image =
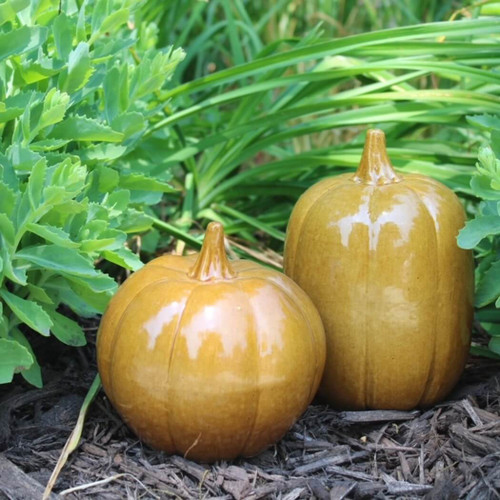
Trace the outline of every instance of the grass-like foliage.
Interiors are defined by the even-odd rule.
[[[84,345],[86,336],[72,316],[87,317],[102,312],[117,286],[112,276],[119,267],[134,270],[143,264],[126,245],[132,235],[142,235],[142,250],[152,253],[176,238],[197,247],[202,227],[210,220],[220,220],[240,251],[261,259],[263,245],[280,253],[290,212],[298,196],[317,179],[356,167],[361,151],[360,132],[367,126],[377,126],[386,132],[390,154],[398,168],[433,175],[472,200],[476,194],[470,181],[476,159],[475,148],[488,133],[474,124],[475,116],[500,113],[499,43],[500,25],[496,17],[424,23],[445,18],[452,2],[401,2],[403,9],[373,12],[374,2],[339,0],[247,2],[240,0],[119,1],[115,0],[0,1],[0,383],[9,382],[16,371],[36,386],[43,382],[32,344],[36,335],[53,335],[69,345]]]
[[[186,43],[187,55],[175,75],[177,85],[167,94],[175,104],[170,115],[156,124],[148,146],[150,152],[162,144],[162,163],[157,170],[183,168],[177,178],[183,189],[182,203],[169,203],[161,209],[172,220],[181,221],[179,237],[186,239],[202,220],[221,220],[228,233],[251,245],[258,244],[256,231],[272,249],[280,251],[290,210],[299,195],[310,185],[326,175],[332,175],[357,166],[362,148],[359,132],[368,125],[382,128],[386,133],[391,157],[398,168],[431,175],[463,193],[471,193],[469,182],[476,156],[473,149],[484,136],[466,121],[466,115],[500,112],[500,76],[493,69],[499,64],[497,35],[500,27],[497,18],[423,24],[369,32],[333,39],[313,28],[306,36],[279,39],[265,45],[256,19],[252,19],[241,2],[215,0],[206,7],[224,47],[212,56],[218,71],[211,73],[209,59],[198,43],[203,31],[194,38],[194,55]],[[174,27],[180,23],[171,17],[174,11],[164,11]],[[200,2],[194,20],[204,12]],[[220,32],[224,26],[233,26],[226,31],[227,39]],[[194,29],[195,20],[183,29]]]

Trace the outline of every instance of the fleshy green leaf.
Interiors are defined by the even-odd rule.
[[[37,126],[37,130],[40,130],[57,123],[63,119],[69,103],[69,95],[52,88],[47,94],[44,100],[42,114],[39,122]]]
[[[33,358],[28,350],[18,342],[14,340],[2,339],[0,341],[0,384],[10,383],[12,381],[14,373],[27,369],[33,364]]]
[[[126,211],[130,201],[130,191],[122,189],[116,189],[109,192],[101,204],[108,210],[110,220],[111,219],[122,214]]]
[[[473,355],[480,356],[487,358],[498,360],[500,360],[500,354],[497,354],[485,347],[473,344],[472,344],[470,349],[470,353]]]
[[[76,292],[72,289],[68,280],[60,276],[50,279],[45,285],[45,287],[55,303],[62,303],[68,306],[76,314],[81,317],[88,318],[95,317],[100,311],[92,306],[84,300],[84,297]]]
[[[81,346],[86,345],[86,337],[81,327],[74,321],[55,311],[50,311],[50,315],[53,322],[51,329],[54,336],[64,343],[71,346]]]
[[[118,171],[108,167],[102,166],[96,169],[96,173],[98,174],[98,188],[100,192],[105,193],[113,193],[113,191],[117,186],[119,182],[119,175]]]
[[[124,138],[123,134],[115,131],[109,127],[93,119],[81,116],[74,116],[65,119],[56,126],[50,135],[51,138],[72,140],[79,141],[90,141],[119,142]]]
[[[109,276],[103,275],[100,278],[89,279],[73,276],[66,276],[71,283],[71,287],[76,294],[87,304],[100,313],[104,312],[110,300],[117,288],[116,283]]]
[[[51,189],[55,187],[63,187],[68,195],[65,198],[77,196],[84,187],[87,175],[87,168],[78,162],[73,162],[70,158],[66,158],[64,161],[55,166],[50,168],[48,172],[48,182],[44,193],[45,199],[50,198],[49,194]]]
[[[5,302],[10,308],[14,314],[18,317],[20,321],[24,323],[34,330],[45,336],[49,336],[52,323],[50,318],[43,308],[35,302],[26,300],[4,289],[0,289],[0,295]]]
[[[55,245],[39,245],[37,246],[27,247],[20,250],[14,255],[14,259],[26,261],[31,263],[37,268],[48,269],[84,277],[95,277],[99,274],[94,268],[91,260],[85,257],[75,249],[62,247]]]
[[[75,26],[71,19],[62,11],[55,19],[52,28],[56,48],[60,59],[67,60],[72,48],[72,43]]]
[[[467,222],[466,226],[460,231],[457,240],[460,247],[466,249],[471,249],[477,246],[478,243],[484,238],[490,235],[500,233],[500,216],[488,215],[490,216],[482,216]]]
[[[112,66],[107,72],[105,78],[103,87],[105,100],[104,100],[106,115],[108,122],[112,123],[112,120],[120,113],[119,93],[117,90],[117,82],[119,82],[120,72],[117,66]],[[113,128],[117,129],[113,123]]]
[[[46,152],[56,150],[61,148],[71,141],[67,140],[57,139],[44,139],[39,141],[33,142],[30,145],[31,149],[36,152]]]
[[[69,234],[60,228],[48,225],[44,225],[35,223],[26,223],[26,229],[31,232],[39,236],[49,242],[61,247],[70,248],[79,248],[79,243],[72,241]]]
[[[492,337],[489,342],[488,346],[489,350],[498,355],[499,357],[500,355],[500,337]]]
[[[114,130],[118,131],[123,133],[125,138],[128,138],[133,135],[145,129],[146,123],[144,117],[141,113],[133,112],[127,112],[129,113],[124,113],[118,116],[112,120],[112,126]]]
[[[500,196],[500,192],[492,188],[491,184],[491,180],[489,177],[482,175],[474,175],[471,180],[470,184],[473,191],[475,195],[485,200],[498,200]]]
[[[54,61],[53,59],[49,59],[42,56],[37,61],[31,60],[26,61],[19,65],[17,65],[17,69],[20,76],[27,85],[45,80],[59,73],[63,66],[59,61]]]
[[[483,275],[477,287],[475,300],[478,307],[482,307],[496,300],[500,295],[500,261],[498,261],[493,263],[487,271]]]
[[[0,257],[3,263],[3,274],[15,283],[23,286],[27,284],[27,279],[26,270],[23,268],[16,267],[12,265],[12,249],[8,249],[3,243],[0,247]]]
[[[0,212],[10,217],[12,213],[17,196],[15,192],[5,184],[0,181]]]
[[[138,233],[146,231],[152,227],[153,223],[153,219],[148,215],[142,212],[130,208],[127,212],[127,217],[120,226],[122,230],[128,233]]]
[[[7,149],[7,153],[13,164],[18,171],[23,171],[27,173],[31,172],[32,166],[43,158],[38,154],[33,152],[28,148],[21,145],[22,144],[14,143]]]
[[[167,183],[154,178],[148,177],[142,174],[129,174],[120,176],[119,185],[123,188],[131,189],[136,190],[151,191],[164,192],[173,192],[178,191]]]
[[[40,205],[42,200],[43,191],[45,183],[46,169],[46,159],[42,159],[37,161],[33,167],[28,181],[27,190],[27,195],[28,195],[31,208],[34,212]]]
[[[89,147],[82,151],[79,155],[83,162],[87,163],[92,162],[97,162],[115,160],[123,155],[127,151],[126,147],[119,144],[107,143],[101,143],[94,145],[89,145]]]
[[[6,33],[0,33],[0,61],[1,61],[12,55],[19,55],[36,48],[42,45],[46,39],[48,34],[47,28],[39,26],[32,27],[24,26]]]
[[[80,8],[76,25],[76,40],[79,42],[87,40],[86,27],[86,22],[85,10],[86,2],[83,2]]]
[[[15,327],[12,331],[12,338],[24,347],[30,354],[32,356],[33,362],[28,369],[23,369],[21,372],[22,377],[28,382],[38,388],[43,387],[43,383],[40,365],[37,360],[32,348],[24,334]]]
[[[139,270],[144,265],[138,256],[129,249],[125,247],[123,247],[113,250],[106,250],[102,252],[103,258],[126,269],[130,270],[135,271]]]
[[[45,290],[45,289],[31,283],[30,282],[27,286],[29,293],[29,299],[34,299],[39,302],[46,304],[52,305],[54,303]]]
[[[81,241],[81,250],[85,252],[89,252],[101,251],[105,249],[113,250],[121,247],[126,239],[126,234],[122,231],[111,229],[106,229],[99,234],[93,239],[85,239]]]
[[[8,22],[15,20],[17,12],[29,6],[30,0],[6,0],[0,4],[0,26]]]
[[[94,31],[89,41],[89,44],[93,44],[99,37],[108,32],[114,33],[119,27],[127,22],[129,17],[129,11],[126,7],[113,12],[106,17],[99,24]]]
[[[485,114],[483,115],[467,116],[466,118],[468,122],[478,127],[487,130],[496,129],[500,129],[500,118],[496,116],[492,115]]]
[[[117,285],[115,281],[109,276],[99,271],[96,276],[92,277],[79,276],[74,274],[70,275],[64,275],[67,279],[71,281],[71,285],[76,284],[80,285],[95,293],[100,294],[107,294],[111,295],[116,291]]]
[[[178,48],[174,50],[168,48],[163,52],[151,52],[145,55],[138,66],[135,69],[131,85],[132,94],[138,99],[154,92],[160,89],[167,80],[171,78],[176,67],[184,58],[185,54],[183,50]]]
[[[85,42],[80,42],[75,49],[69,53],[67,72],[61,76],[60,88],[64,91],[70,93],[70,94],[77,91],[85,85],[93,72],[89,52],[89,44]]]
[[[3,238],[7,244],[12,246],[15,242],[15,230],[14,225],[9,217],[4,213],[0,213],[0,242]]]

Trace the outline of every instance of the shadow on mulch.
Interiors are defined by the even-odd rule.
[[[217,463],[212,466],[200,465],[178,456],[170,457],[142,445],[121,421],[101,391],[94,402],[87,419],[81,444],[60,474],[53,498],[142,499],[192,498],[229,499],[297,499],[422,498],[438,500],[464,498],[476,500],[500,498],[500,362],[472,357],[461,380],[448,400],[426,411],[400,412],[339,412],[314,403],[283,439],[257,457]],[[45,387],[41,390],[32,389],[20,380],[0,389],[0,499],[39,499],[69,434],[74,427],[80,406],[96,372],[93,342],[76,352],[47,342],[45,363]]]

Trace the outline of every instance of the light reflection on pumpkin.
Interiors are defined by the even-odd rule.
[[[306,294],[286,276],[248,261],[229,262],[225,256],[222,226],[212,222],[208,228],[202,251],[199,255],[184,257],[166,255],[154,260],[135,273],[120,287],[102,319],[97,342],[98,365],[105,391],[119,413],[140,438],[152,446],[173,453],[187,454],[188,458],[207,461],[253,455],[280,438],[303,412],[315,394],[323,371],[325,356],[325,338],[319,314]]]
[[[381,130],[370,130],[368,134],[362,160],[356,174],[344,174],[319,182],[302,195],[294,209],[288,226],[284,259],[285,272],[307,292],[319,310],[327,338],[327,360],[320,392],[333,406],[353,409],[376,408],[406,409],[433,404],[447,395],[457,381],[463,369],[468,352],[473,308],[473,265],[471,253],[457,247],[456,237],[464,222],[464,210],[455,194],[439,182],[421,175],[395,173],[385,151],[385,136]]]

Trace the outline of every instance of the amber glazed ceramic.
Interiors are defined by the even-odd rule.
[[[280,438],[304,411],[318,388],[325,362],[325,337],[319,314],[306,294],[289,277],[249,261],[228,261],[225,254],[223,229],[219,223],[210,223],[201,253],[185,257],[166,255],[152,261],[125,281],[112,300],[101,322],[97,343],[98,367],[106,393],[121,416],[142,440],[154,447],[173,453],[179,453],[196,460],[207,461],[254,455]]]
[[[355,175],[345,174],[322,181],[305,192],[294,209],[289,223],[285,248],[285,272],[307,292],[319,310],[327,338],[327,362],[319,393],[334,406],[349,409],[406,409],[433,404],[443,398],[453,387],[463,370],[469,347],[472,315],[473,265],[471,253],[457,247],[456,235],[464,223],[464,212],[456,195],[441,183],[421,175],[400,175],[395,172],[387,156],[384,133],[379,130],[369,130],[361,162]]]

